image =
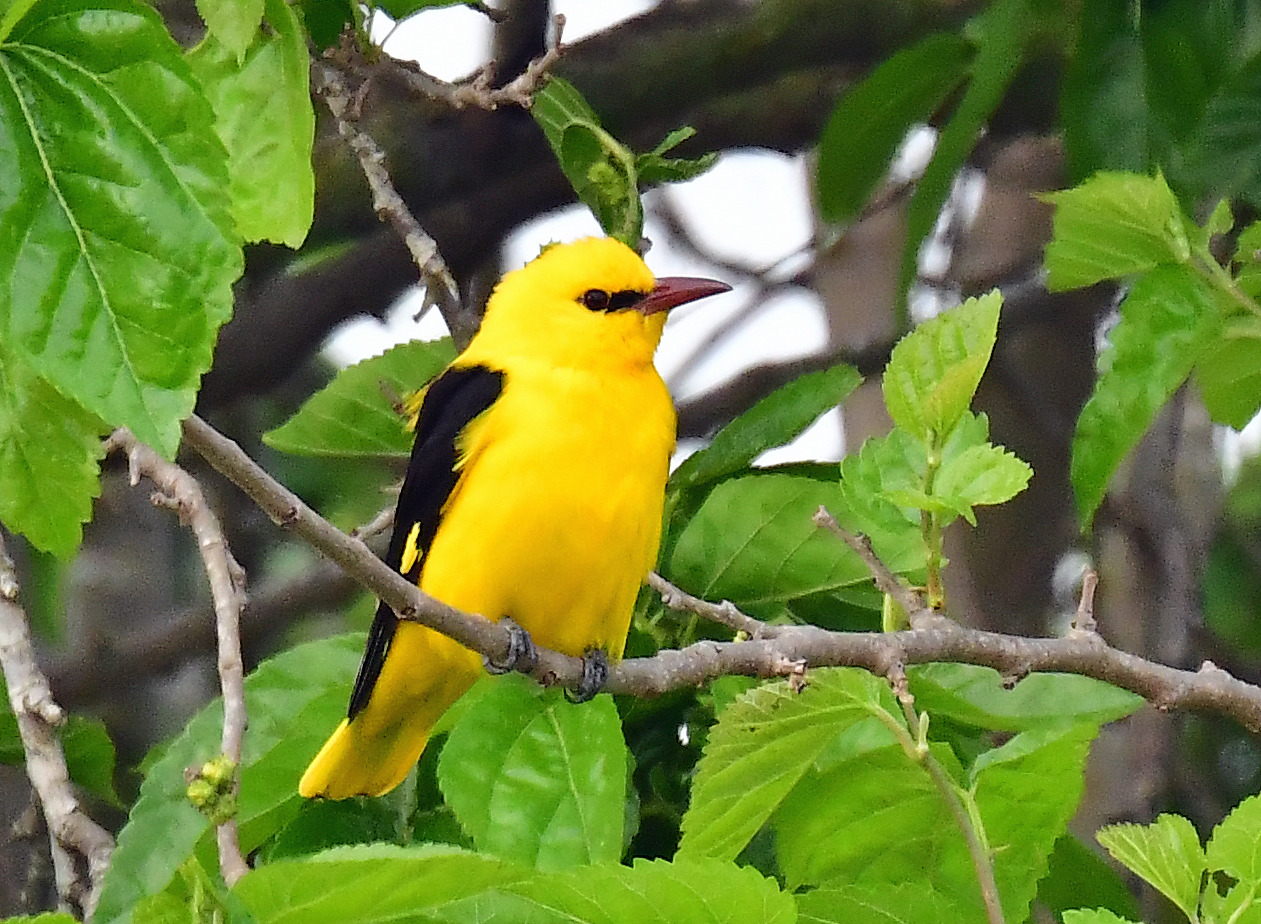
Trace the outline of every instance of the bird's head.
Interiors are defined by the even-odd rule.
[[[589,238],[549,247],[528,265],[504,276],[491,296],[475,346],[496,353],[526,354],[561,366],[645,365],[650,363],[663,329],[668,308],[731,289],[729,285],[712,280],[684,277],[655,278],[642,259],[631,248],[612,238]]]

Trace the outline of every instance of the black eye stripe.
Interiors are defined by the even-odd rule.
[[[589,309],[597,311],[614,312],[633,307],[644,297],[644,293],[631,290],[620,290],[611,294],[604,290],[598,289],[589,289],[577,300]]]

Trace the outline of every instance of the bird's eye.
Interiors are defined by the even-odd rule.
[[[607,310],[610,305],[610,296],[608,292],[600,289],[590,289],[583,294],[580,300],[585,307],[592,310],[600,311]]]

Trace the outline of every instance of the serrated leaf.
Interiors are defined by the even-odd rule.
[[[900,508],[891,498],[899,493],[915,491],[922,482],[926,469],[926,446],[904,430],[896,429],[882,437],[868,437],[858,452],[847,454],[840,462],[840,487],[846,510],[842,513],[834,512],[843,525],[872,537],[878,553],[882,557],[886,554],[879,544],[879,536],[918,536],[920,527],[918,514],[912,515]]]
[[[1179,815],[1161,814],[1151,825],[1123,824],[1107,826],[1097,831],[1096,838],[1112,857],[1148,882],[1173,902],[1191,920],[1195,920],[1199,901],[1201,880],[1206,868],[1206,859],[1197,834],[1190,821]]]
[[[951,896],[944,894],[927,883],[913,879],[897,884],[852,884],[814,889],[796,896],[798,911],[798,924],[849,924],[860,921],[870,924],[917,924],[930,921],[934,924],[972,924],[976,919],[973,909],[961,905]]]
[[[906,336],[894,347],[883,378],[883,392],[889,413],[896,425],[922,440],[928,440],[930,433],[942,437],[950,433],[967,410],[988,362],[996,339],[999,314],[1002,302],[1001,294],[996,290],[978,298],[970,298],[960,305],[922,324]]]
[[[915,277],[921,244],[932,231],[952,190],[955,179],[1025,59],[1025,45],[1035,18],[1029,0],[998,0],[969,22],[969,33],[978,37],[976,54],[970,65],[970,78],[962,98],[939,135],[933,156],[916,185],[907,209],[907,229],[900,270],[898,292],[904,296]]]
[[[264,5],[259,1],[252,31],[239,48],[211,28],[209,35],[186,56],[215,111],[215,129],[228,153],[232,213],[239,233],[247,241],[271,241],[296,248],[302,244],[312,220],[314,200],[314,176],[311,164],[314,122],[309,85],[310,64],[303,27],[295,10],[282,0],[266,0],[267,30],[256,28]]]
[[[972,54],[972,45],[956,33],[936,33],[888,58],[838,101],[822,134],[819,145],[816,179],[820,212],[828,222],[843,223],[859,213],[886,172],[898,148],[912,126],[925,122],[966,77]]]
[[[302,771],[322,743],[327,733],[344,714],[350,686],[363,648],[362,632],[297,646],[264,663],[245,680],[246,698],[250,721],[242,759],[238,819],[243,850],[250,852],[294,816],[302,803],[295,790]],[[141,899],[163,889],[202,840],[213,851],[213,836],[206,821],[185,797],[184,768],[199,765],[219,753],[223,706],[218,699],[200,711],[150,768],[127,822],[118,835],[118,845],[105,878],[94,920],[100,924],[129,921],[131,909]]]
[[[1189,257],[1185,220],[1176,198],[1161,174],[1151,177],[1118,173],[1099,173],[1078,187],[1044,196],[1056,206],[1053,218],[1053,235],[1045,254],[1049,290],[1062,291],[1149,270],[1162,264],[1185,262]]]
[[[1242,197],[1254,206],[1261,204],[1261,171],[1258,167],[1261,149],[1255,130],[1256,120],[1261,117],[1261,55],[1228,77],[1213,93],[1205,106],[1192,143],[1185,145],[1187,153],[1177,177],[1185,183],[1196,184],[1196,188],[1213,190],[1216,195]]]
[[[336,848],[301,860],[278,861],[248,873],[233,889],[259,924],[362,924],[406,920],[453,920],[437,912],[470,897],[529,878],[529,871],[496,858],[436,845],[408,848],[380,845]]]
[[[180,421],[191,412],[201,374],[208,368],[218,328],[231,313],[233,283],[242,269],[241,249],[232,238],[224,151],[212,129],[212,114],[178,48],[154,9],[131,0],[53,0],[33,6],[0,47],[0,173],[9,180],[0,186],[0,277],[10,281],[0,296],[0,339],[60,390],[111,425],[123,425],[170,458],[180,439]]]
[[[546,692],[526,678],[507,677],[492,685],[451,731],[439,759],[438,779],[442,794],[479,850],[543,870],[556,870],[602,862],[615,863],[622,853],[627,765],[620,721],[611,697],[600,696],[586,704],[569,703],[560,690]]]
[[[1121,306],[1121,320],[1110,335],[1111,345],[1100,361],[1105,367],[1079,417],[1072,448],[1071,477],[1081,521],[1089,524],[1117,467],[1142,436],[1161,407],[1187,377],[1221,327],[1217,293],[1206,282],[1182,267],[1165,265],[1145,274],[1134,286]]]
[[[809,685],[802,693],[794,693],[787,682],[774,682],[749,691],[724,710],[710,734],[695,774],[690,805],[682,821],[682,838],[677,855],[681,858],[710,857],[720,859],[734,859],[816,759],[839,735],[863,720],[897,709],[886,682],[858,669],[823,669],[811,672]]]
[[[3,919],[0,924],[79,924],[76,918],[64,912],[49,912],[32,916],[23,915]]]
[[[811,425],[819,416],[840,403],[862,382],[861,376],[851,367],[838,365],[829,369],[808,373],[777,389],[721,429],[707,447],[688,457],[671,476],[671,488],[686,488],[717,480],[747,467],[763,452],[790,442]]]
[[[530,111],[542,129],[566,176],[581,201],[589,207],[607,233],[633,248],[638,244],[642,228],[643,217],[632,153],[603,130],[596,114],[572,85],[553,76],[536,95]]]
[[[1236,248],[1233,260],[1238,263],[1256,263],[1261,262],[1261,221],[1256,221],[1246,226],[1241,232],[1236,242]]]
[[[1032,475],[1030,466],[1002,447],[988,444],[966,448],[962,453],[944,461],[934,482],[933,493],[963,515],[973,527],[977,524],[971,508],[975,506],[1001,504],[1023,491]]]
[[[704,599],[728,599],[740,607],[765,616],[776,614],[796,599],[869,581],[871,574],[852,551],[831,534],[816,527],[811,518],[820,505],[826,505],[835,516],[844,517],[846,512],[839,487],[803,477],[778,474],[760,474],[724,481],[713,490],[680,534],[666,567],[666,577]],[[915,567],[917,549],[913,537],[880,535],[876,540],[886,563],[897,572]]]
[[[208,33],[214,42],[222,47],[239,63],[257,35],[264,10],[264,0],[196,0],[197,11],[206,24]]]
[[[911,881],[925,883],[949,905],[958,901],[971,921],[983,918],[976,877],[962,832],[925,768],[895,745],[828,766],[819,761],[784,801],[774,820],[778,858],[788,884],[832,888],[855,885],[884,890]],[[984,753],[974,766],[971,792],[994,862],[995,874],[1008,920],[1024,920],[1054,841],[1063,832],[1080,796],[1084,763],[1096,727],[1059,725],[1019,734],[1002,747]],[[954,757],[941,743],[933,744],[933,752],[948,771]],[[1055,788],[1044,785],[1048,773],[1059,782]]]
[[[413,437],[392,401],[415,392],[425,385],[455,358],[455,349],[449,337],[432,342],[412,341],[393,347],[384,353],[343,369],[329,385],[311,397],[289,421],[264,435],[265,444],[282,451],[303,455],[354,456],[405,458],[410,452]]]
[[[97,418],[69,400],[0,342],[0,521],[10,530],[23,534],[35,547],[67,558],[81,544],[82,524],[91,518],[93,500],[99,493],[98,462],[103,454],[100,436],[105,428]]]
[[[1105,682],[1075,674],[1033,673],[1008,690],[998,672],[990,668],[963,664],[931,663],[907,668],[910,687],[920,711],[963,724],[996,731],[1014,732],[1049,723],[1060,724],[1068,720],[1099,726],[1131,714],[1143,704],[1143,698]]]
[[[665,183],[682,182],[693,179],[710,170],[718,160],[717,152],[708,152],[694,159],[682,158],[664,158],[654,154],[638,155],[635,160],[635,169],[639,186],[653,186]]]
[[[71,715],[59,733],[70,781],[105,802],[117,808],[124,808],[114,787],[115,750],[103,723],[95,717]],[[0,763],[19,767],[24,765],[26,757],[19,733],[16,719],[10,709],[7,697],[0,697]]]
[[[1254,795],[1245,799],[1230,812],[1215,828],[1210,838],[1205,852],[1208,869],[1224,871],[1239,882],[1237,886],[1250,888],[1255,892],[1261,885],[1261,795]]]
[[[1196,363],[1194,377],[1212,421],[1241,429],[1261,410],[1261,326],[1250,320],[1228,325],[1220,337],[1210,342]]]
[[[680,859],[673,861],[636,859],[632,866],[602,865],[523,881],[503,889],[505,902],[467,902],[470,913],[465,917],[454,910],[444,913],[444,920],[471,924],[486,920],[484,909],[490,904],[492,918],[508,921],[528,921],[532,924],[768,924],[792,924],[797,918],[793,898],[779,889],[776,884],[753,869],[710,860]]]
[[[1131,920],[1122,917],[1110,910],[1102,908],[1086,909],[1080,908],[1063,911],[1062,921],[1066,924],[1132,924]]]

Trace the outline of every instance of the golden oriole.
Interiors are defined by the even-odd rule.
[[[635,252],[612,238],[591,238],[551,247],[523,268],[504,276],[489,299],[480,330],[456,360],[428,386],[419,410],[414,447],[400,494],[387,561],[427,593],[465,611],[493,619],[510,618],[541,645],[576,657],[600,649],[615,661],[622,655],[636,594],[658,551],[665,484],[677,424],[671,398],[652,361],[669,308],[731,288],[715,280],[655,277]],[[482,669],[482,657],[419,623],[400,621],[383,603],[377,609],[345,718],[314,759],[298,785],[301,796],[334,798],[383,794],[398,785],[417,761],[439,716],[473,684]]]

